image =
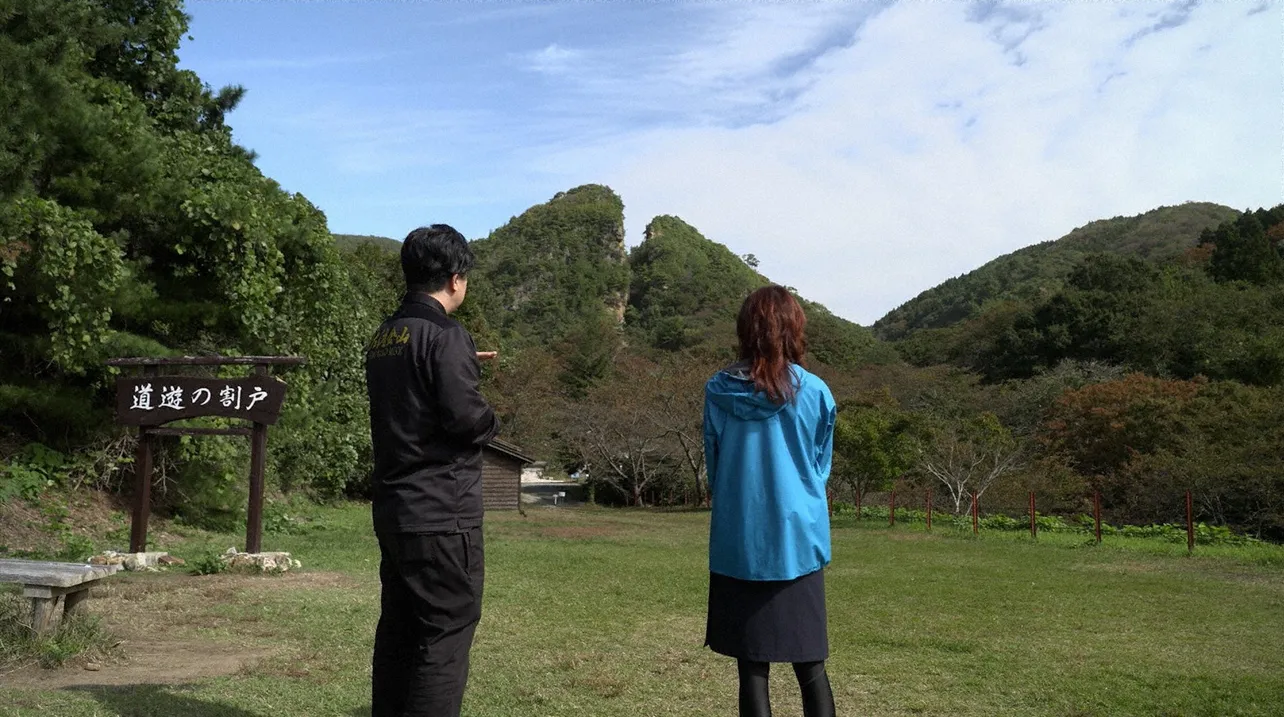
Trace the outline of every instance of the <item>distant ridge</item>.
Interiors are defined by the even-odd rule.
[[[390,252],[400,254],[402,241],[385,237],[372,235],[332,234],[338,247],[344,250],[351,250],[362,244],[373,244]]]
[[[1035,244],[997,258],[974,270],[929,289],[890,312],[874,324],[875,335],[885,340],[901,339],[918,330],[947,327],[976,316],[987,302],[1006,299],[1033,300],[1056,293],[1072,268],[1087,255],[1100,252],[1139,256],[1151,261],[1171,260],[1197,244],[1201,232],[1235,218],[1239,211],[1213,203],[1188,202],[1180,205],[1163,207],[1132,217],[1118,217],[1090,222],[1059,239]]]

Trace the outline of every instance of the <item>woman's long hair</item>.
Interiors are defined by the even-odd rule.
[[[757,290],[749,295],[741,307],[737,321],[737,334],[739,342],[739,358],[750,363],[750,376],[758,390],[764,392],[773,403],[782,404],[793,399],[796,393],[796,387],[790,364],[802,364],[807,346],[804,332],[806,319],[803,309],[789,291],[780,286],[768,286]]]

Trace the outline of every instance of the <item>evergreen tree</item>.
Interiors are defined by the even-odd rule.
[[[1284,281],[1284,259],[1268,239],[1262,223],[1254,213],[1247,211],[1236,220],[1223,224],[1202,238],[1201,243],[1215,245],[1209,265],[1209,273],[1218,281],[1242,280],[1258,284],[1272,284]]]

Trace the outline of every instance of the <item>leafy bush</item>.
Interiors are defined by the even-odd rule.
[[[49,358],[65,371],[74,374],[84,374],[89,356],[109,335],[110,301],[124,275],[121,252],[115,241],[98,233],[85,214],[46,199],[25,197],[10,203],[0,203],[0,248],[7,248],[3,265],[5,275],[12,278],[0,290],[6,302],[16,301],[19,313],[41,324],[41,333],[49,338]]]
[[[27,500],[33,500],[46,490],[59,484],[66,476],[68,461],[65,455],[38,443],[30,443],[23,448],[20,453],[0,468],[0,501],[16,498]]]
[[[343,391],[333,382],[328,382],[303,395],[290,395],[281,419],[272,434],[270,458],[277,484],[282,491],[305,490],[319,500],[332,500],[360,493],[372,467],[368,406],[363,392]]]
[[[997,530],[1014,531],[1028,528],[1028,523],[1001,514],[988,516],[978,519],[979,527],[989,530]]]
[[[1143,526],[1124,526],[1116,528],[1103,525],[1103,534],[1116,534],[1128,537],[1158,538],[1175,543],[1186,543],[1188,539],[1187,529],[1184,525],[1168,524],[1155,524]],[[1222,526],[1210,526],[1201,522],[1195,524],[1195,541],[1197,545],[1246,545],[1262,541],[1251,537],[1234,533],[1230,528]]]
[[[1188,539],[1185,525],[1167,524],[1113,526],[1103,521],[1101,534],[1138,538],[1156,538],[1171,542],[1184,544]],[[1263,542],[1253,537],[1236,533],[1226,526],[1211,526],[1204,523],[1195,523],[1196,545],[1247,545]],[[1041,515],[1036,512],[1036,526],[1039,532],[1074,532],[1091,533],[1095,530],[1093,516],[1082,514],[1068,517]],[[982,515],[978,520],[978,528],[982,530],[1017,532],[1030,530],[1028,517],[1018,518],[1002,514]],[[933,525],[945,525],[972,530],[971,515],[967,513],[958,515],[933,511]],[[898,508],[896,512],[896,523],[926,523],[926,512],[921,510]],[[889,511],[887,506],[862,506],[858,519],[889,521]],[[835,515],[855,515],[854,505],[836,500],[833,507]]]
[[[201,576],[218,574],[228,570],[228,564],[219,553],[211,551],[207,551],[189,562],[189,572],[193,575]]]
[[[195,438],[184,435],[176,445],[166,446],[166,451],[171,451],[178,470],[161,501],[184,522],[196,527],[223,532],[233,532],[243,523],[248,499],[248,479],[249,467],[248,442],[242,438],[214,436]]]
[[[265,500],[263,511],[263,532],[271,534],[302,535],[324,528],[321,524],[310,518],[299,514],[299,508],[288,502],[279,501],[270,498]]]
[[[73,490],[87,488],[109,491],[114,491],[119,489],[132,472],[126,469],[134,464],[137,441],[137,435],[131,433],[119,432],[90,443],[72,455],[67,477],[67,487]]]
[[[72,454],[110,426],[111,380],[115,372],[102,364],[110,356],[193,354],[303,354],[310,362],[290,374],[291,398],[320,415],[315,425],[290,435],[288,424],[278,434],[296,447],[287,480],[329,497],[360,477],[368,421],[356,404],[363,400],[360,353],[377,295],[387,299],[382,275],[362,287],[370,299],[363,304],[319,209],[266,177],[253,165],[253,154],[234,143],[224,120],[244,92],[235,86],[215,92],[178,64],[177,46],[188,30],[181,0],[160,0],[122,5],[31,0],[20,12],[22,32],[5,34],[0,60],[0,103],[7,108],[0,125],[0,291],[0,426]],[[167,443],[156,458],[163,477],[155,496],[195,524],[225,528],[239,520],[247,464],[243,450],[212,439],[177,446]],[[84,473],[88,485],[113,488],[121,461],[98,461]],[[33,493],[37,478],[27,473],[3,480],[5,493]],[[338,401],[313,397],[322,385],[334,385]]]
[[[1039,531],[1049,531],[1054,532],[1059,531],[1072,530],[1076,527],[1067,523],[1064,519],[1054,516],[1047,516],[1036,514],[1036,526]]]

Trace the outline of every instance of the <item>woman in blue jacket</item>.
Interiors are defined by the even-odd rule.
[[[801,687],[805,717],[831,717],[836,713],[825,665],[828,647],[823,568],[831,561],[826,486],[830,470],[836,405],[826,383],[800,366],[806,350],[804,310],[786,289],[774,285],[753,292],[745,301],[738,316],[739,361],[716,373],[707,383],[704,416],[704,441],[712,504],[709,557],[710,575],[706,644],[716,652],[738,659],[740,716],[770,717],[768,677],[770,662],[791,662]]]

